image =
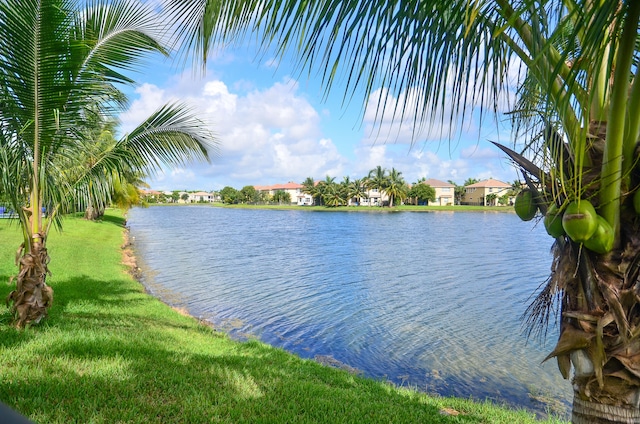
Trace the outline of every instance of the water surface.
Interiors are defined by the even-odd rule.
[[[546,346],[522,336],[520,318],[532,293],[547,278],[551,261],[550,249],[552,242],[541,225],[521,221],[512,213],[375,213],[250,210],[227,209],[204,206],[136,208],[129,213],[129,223],[148,288],[167,303],[187,309],[191,315],[207,320],[236,337],[255,337],[305,357],[330,356],[362,371],[368,376],[444,395],[492,399],[541,412],[567,406],[572,391],[569,383],[561,378],[554,360],[540,364],[554,344],[557,334],[552,328]]]

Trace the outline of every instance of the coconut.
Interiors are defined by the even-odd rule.
[[[592,204],[586,200],[580,199],[570,203],[565,210],[562,220],[562,225],[567,235],[575,242],[582,243],[588,240],[595,232],[598,226],[597,214]]]
[[[544,219],[544,225],[546,230],[548,234],[554,238],[557,238],[565,235],[565,231],[563,227],[562,220],[562,216],[563,214],[559,207],[554,203],[549,207]]]
[[[612,228],[608,222],[601,216],[597,216],[597,228],[593,235],[588,240],[584,242],[584,246],[590,250],[597,253],[602,254],[608,253],[612,250],[614,242],[614,233]]]
[[[529,221],[534,218],[537,211],[537,206],[533,198],[533,194],[530,190],[526,189],[518,193],[515,200],[514,207],[516,214],[524,221]]]

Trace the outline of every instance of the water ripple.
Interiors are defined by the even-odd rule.
[[[523,339],[519,319],[531,294],[549,273],[551,241],[541,227],[520,222],[513,214],[473,213],[318,213],[302,211],[234,210],[197,206],[131,210],[129,220],[139,258],[143,263],[149,288],[166,301],[187,308],[192,315],[207,319],[236,336],[250,335],[305,356],[329,355],[372,376],[442,394],[496,399],[541,412],[546,406],[532,401],[530,393],[542,393],[567,404],[571,393],[570,384],[562,380],[553,364],[539,364],[552,347]]]

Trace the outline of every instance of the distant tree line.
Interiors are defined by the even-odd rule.
[[[352,179],[348,176],[344,176],[341,182],[336,181],[336,177],[326,176],[324,180],[317,181],[308,176],[302,183],[302,192],[311,196],[313,200],[313,205],[331,207],[352,206],[364,203],[370,205],[369,193],[376,192],[387,198],[384,202],[380,201],[378,206],[393,206],[399,204],[411,204],[418,205],[436,201],[436,190],[425,182],[426,178],[421,178],[412,184],[407,183],[403,177],[401,172],[394,168],[388,169],[378,166],[372,170],[363,178]],[[289,192],[282,190],[278,190],[272,193],[256,190],[254,186],[248,185],[239,190],[229,186],[224,187],[219,193],[222,202],[228,204],[290,204],[292,200]],[[454,204],[460,204],[465,191],[465,187],[480,181],[475,178],[468,178],[461,186],[451,180],[447,181],[454,186]],[[494,199],[488,199],[493,203],[507,204],[509,196],[514,196],[520,186],[520,182],[515,182],[509,194],[498,198],[496,194]]]

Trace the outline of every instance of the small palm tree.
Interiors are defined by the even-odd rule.
[[[2,110],[0,114],[0,174],[1,184],[19,218],[23,236],[16,287],[9,296],[16,323],[19,327],[38,322],[46,315],[54,296],[46,281],[49,259],[46,241],[52,222],[60,223],[61,214],[72,209],[74,203],[87,205],[89,201],[106,202],[113,186],[113,176],[124,169],[149,171],[158,170],[165,164],[178,164],[188,160],[209,158],[207,148],[214,138],[183,105],[169,105],[162,107],[139,127],[104,151],[88,153],[90,139],[84,129],[90,128],[93,115],[112,116],[126,104],[126,98],[116,85],[134,82],[123,74],[135,68],[146,53],[167,54],[168,49],[160,42],[163,24],[150,7],[126,0],[92,1],[83,9],[73,0],[5,0],[0,3],[0,82]],[[87,166],[66,168],[70,160]],[[47,220],[41,212],[44,206],[47,210]]]
[[[147,206],[146,200],[142,197],[142,189],[150,187],[142,179],[141,173],[137,172],[118,172],[113,175],[111,198],[112,205],[119,208],[125,212],[135,205]],[[159,201],[166,202],[166,198],[162,197]]]

